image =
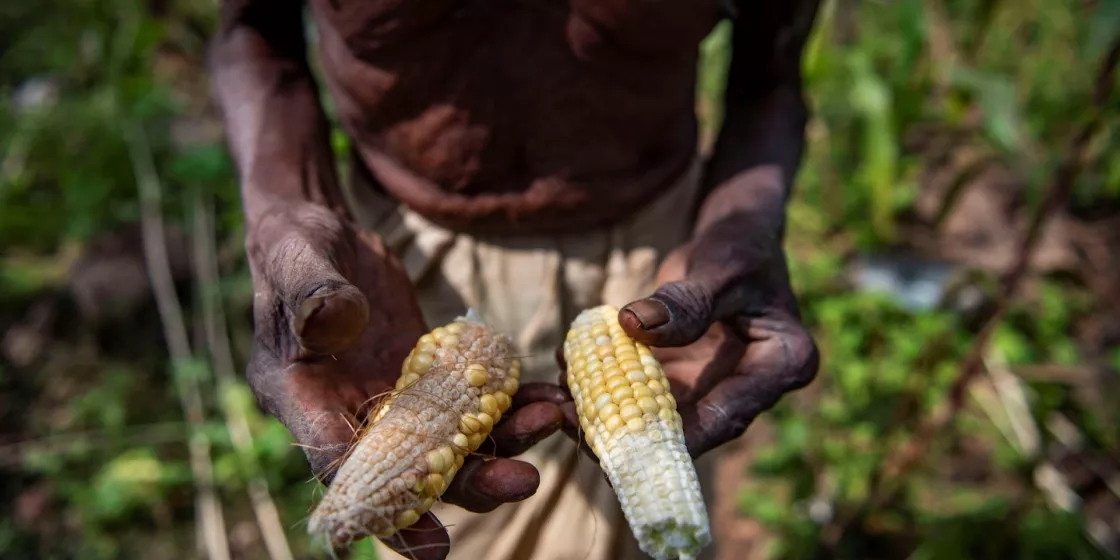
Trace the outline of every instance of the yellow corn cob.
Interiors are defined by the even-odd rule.
[[[709,522],[695,467],[686,449],[681,420],[663,370],[648,348],[625,334],[618,322],[618,309],[604,305],[583,311],[572,323],[564,345],[568,385],[575,402],[584,437],[598,458],[614,489],[626,518],[642,550],[658,560],[693,559],[711,540]]]
[[[394,392],[382,402],[368,430],[363,433],[338,470],[328,490],[309,519],[309,533],[328,538],[332,547],[341,548],[370,534],[385,538],[417,522],[448,487],[467,455],[477,450],[509,407],[519,385],[520,362],[511,355],[512,341],[507,335],[495,333],[472,312],[421,337],[405,361]]]

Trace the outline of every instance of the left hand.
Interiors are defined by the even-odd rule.
[[[819,362],[816,344],[801,323],[796,299],[790,287],[786,262],[778,236],[751,235],[733,223],[717,224],[702,237],[670,253],[658,271],[658,287],[652,295],[622,307],[618,321],[633,339],[649,345],[665,370],[684,425],[689,453],[695,458],[741,435],[759,414],[773,407],[783,395],[808,385],[816,376]],[[565,404],[566,432],[573,437],[579,432],[573,403]],[[565,372],[561,371],[561,385],[566,389]],[[562,350],[557,353],[564,370]]]

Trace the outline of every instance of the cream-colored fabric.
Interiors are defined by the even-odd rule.
[[[668,252],[681,245],[688,237],[688,213],[698,185],[698,165],[694,165],[677,183],[630,220],[609,228],[566,235],[530,236],[468,236],[440,228],[360,184],[347,192],[357,221],[380,233],[401,259],[415,287],[428,325],[444,324],[473,307],[495,328],[513,335],[523,362],[523,381],[556,381],[558,371],[554,356],[577,312],[604,303],[621,306],[653,292],[657,267]],[[536,465],[542,477],[538,493],[523,502],[506,504],[487,514],[472,514],[453,506],[439,504],[432,510],[448,527],[452,542],[449,560],[636,560],[642,558],[613,493],[598,465],[584,454],[564,434],[555,434],[518,458]],[[710,487],[714,454],[707,454],[697,465],[709,507],[714,501]],[[401,557],[379,543],[378,552],[383,560]],[[713,545],[704,557],[715,558]]]

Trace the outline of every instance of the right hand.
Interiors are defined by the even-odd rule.
[[[351,426],[358,426],[376,403],[377,397],[392,389],[400,373],[401,364],[420,336],[427,332],[412,286],[399,263],[375,235],[357,230],[324,207],[309,203],[278,205],[260,217],[249,232],[246,245],[253,278],[255,333],[247,380],[263,410],[277,417],[291,432],[307,456],[311,469],[325,484],[329,484],[338,462],[355,438]],[[441,500],[477,512],[490,511],[502,503],[523,500],[536,492],[540,475],[531,464],[506,458],[484,460],[475,454],[468,459]],[[564,421],[558,404],[568,399],[556,385],[527,383],[517,392],[512,409],[493,430],[492,445],[478,451],[501,457],[515,456],[559,429]],[[408,557],[442,560],[449,551],[448,534],[430,513],[413,526],[384,542]]]

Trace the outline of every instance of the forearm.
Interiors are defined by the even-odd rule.
[[[749,221],[760,230],[780,233],[784,225],[785,205],[792,193],[793,183],[803,155],[808,111],[798,83],[780,85],[747,101],[741,101],[727,107],[724,125],[706,170],[704,196],[697,215],[695,233],[700,234],[731,215],[749,216]]]
[[[697,214],[695,235],[703,235],[717,224],[736,221],[752,235],[781,235],[784,226],[785,206],[792,192],[794,179],[802,158],[809,112],[802,88],[801,56],[817,11],[818,0],[792,0],[786,3],[773,2],[741,8],[733,26],[732,55],[725,94],[725,118],[706,173],[702,201]]]
[[[266,2],[247,0],[228,0],[223,3],[221,28],[211,44],[209,62],[215,96],[224,119],[227,141],[238,170],[246,222],[251,228],[263,213],[279,202],[315,202],[345,215],[345,203],[339,188],[329,137],[329,126],[319,101],[314,80],[306,60],[300,3],[292,0]]]

